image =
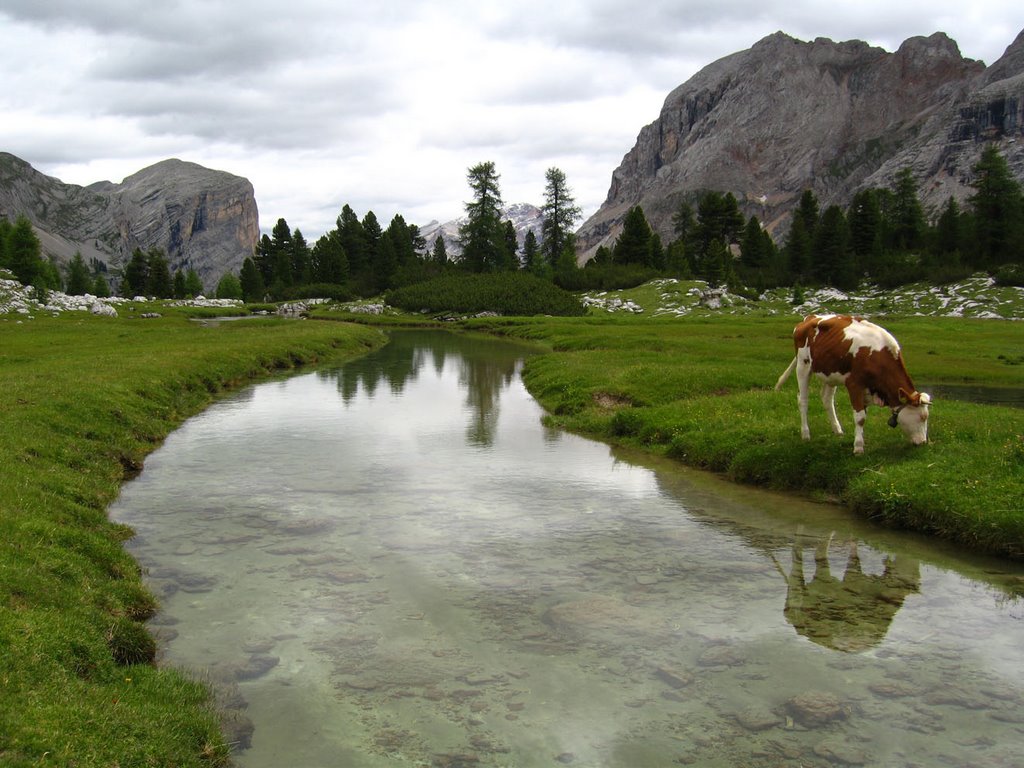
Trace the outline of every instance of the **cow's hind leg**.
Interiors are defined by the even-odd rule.
[[[843,434],[843,429],[836,414],[834,401],[836,389],[836,385],[826,382],[822,388],[821,398],[832,429],[835,434],[839,435]]]
[[[812,373],[810,351],[806,347],[799,350],[797,354],[798,361],[796,368],[798,387],[798,401],[801,419],[801,435],[804,440],[810,440],[810,434],[808,420],[808,413],[810,380]]]

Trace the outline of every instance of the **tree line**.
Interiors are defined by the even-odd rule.
[[[696,209],[689,200],[680,204],[672,219],[675,239],[665,247],[638,205],[627,213],[621,234],[612,247],[600,247],[593,263],[596,270],[630,266],[654,273],[705,279],[713,285],[745,286],[756,292],[775,286],[827,285],[849,290],[865,279],[885,287],[922,280],[934,283],[952,282],[977,271],[987,271],[1019,285],[1024,278],[1024,194],[996,146],[988,145],[974,169],[973,192],[964,208],[951,196],[934,221],[928,221],[910,168],[898,172],[893,189],[872,188],[858,192],[845,210],[836,204],[821,211],[815,193],[806,189],[793,213],[790,229],[781,245],[776,244],[755,215],[745,219],[733,194],[709,191],[699,196]]]
[[[898,172],[893,190],[876,188],[859,191],[845,209],[833,204],[822,211],[812,190],[803,192],[784,241],[777,245],[756,216],[744,217],[733,193],[708,191],[680,203],[672,218],[674,237],[666,246],[638,205],[626,213],[621,234],[611,246],[602,246],[584,268],[577,267],[574,228],[582,215],[562,170],[550,167],[546,172],[540,239],[528,231],[520,248],[512,221],[502,219],[500,177],[493,162],[481,162],[466,171],[471,195],[459,233],[461,259],[451,259],[440,233],[429,247],[418,227],[396,214],[384,229],[371,210],[361,217],[346,203],[332,228],[311,245],[281,217],[269,235],[264,234],[238,274],[226,273],[216,286],[216,296],[254,301],[317,297],[343,299],[373,295],[451,273],[528,272],[570,290],[627,287],[658,276],[691,277],[753,293],[775,286],[829,285],[849,290],[865,279],[885,286],[920,280],[943,284],[981,270],[1001,274],[1008,282],[1024,283],[1024,195],[996,146],[988,145],[974,168],[974,191],[963,208],[951,197],[933,221],[928,221],[910,168]],[[54,260],[41,259],[39,242],[25,216],[12,223],[0,218],[0,266],[10,269],[22,283],[46,290],[110,295],[105,263],[92,259],[88,265],[77,252],[63,273]],[[120,274],[120,294],[185,298],[204,292],[194,269],[171,271],[162,249],[135,250]]]
[[[43,299],[48,291],[62,291],[70,295],[91,295],[106,297],[112,295],[107,264],[95,257],[86,262],[81,253],[77,251],[65,267],[61,267],[55,258],[44,259],[40,242],[29,219],[22,215],[12,222],[0,217],[0,268],[8,269],[22,285],[33,286],[39,299]],[[203,284],[194,269],[176,270],[172,276],[166,256],[162,249],[154,248],[146,252],[136,248],[119,276],[119,289],[122,296],[147,296],[161,298],[183,298],[203,294]]]
[[[452,273],[482,273],[524,270],[551,279],[559,270],[576,269],[573,227],[581,216],[563,172],[555,167],[547,170],[541,241],[530,231],[520,249],[513,221],[501,218],[504,205],[500,189],[500,177],[493,162],[482,162],[468,169],[467,178],[473,199],[465,204],[466,219],[459,232],[461,259],[453,260],[440,233],[429,246],[417,225],[407,223],[402,214],[396,214],[385,229],[371,210],[361,217],[346,203],[336,220],[336,226],[310,246],[299,229],[291,230],[284,217],[278,220],[270,235],[263,235],[252,257],[245,259],[238,276],[240,295],[247,300],[322,297],[344,299],[356,296],[371,296]]]

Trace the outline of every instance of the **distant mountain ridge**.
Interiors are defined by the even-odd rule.
[[[951,195],[961,201],[971,194],[972,171],[986,143],[996,142],[1018,180],[1024,181],[1024,31],[992,66],[962,57],[956,43],[943,33],[907,39],[894,54],[860,41],[836,42],[823,38],[804,43],[778,31],[745,50],[715,61],[668,94],[658,118],[640,131],[635,145],[614,171],[606,201],[578,230],[580,261],[586,261],[600,245],[612,245],[628,210],[640,204],[653,227],[667,240],[672,239],[672,216],[682,201],[695,201],[703,191],[733,192],[746,216],[755,215],[777,236],[787,230],[791,212],[805,189],[813,190],[821,206],[847,205],[856,191],[867,186],[889,187],[898,171],[910,166],[918,183],[922,202],[928,211],[937,211]]]
[[[45,257],[52,255],[64,263],[79,251],[87,262],[94,257],[115,270],[126,264],[135,249],[162,248],[166,253],[172,270],[194,268],[208,290],[212,289],[225,271],[237,272],[246,256],[251,256],[259,238],[258,212],[252,185],[247,179],[176,159],[165,160],[143,169],[117,184],[105,180],[82,188],[42,174],[25,161],[7,153],[0,153],[0,214],[12,220],[23,214],[33,223]]]

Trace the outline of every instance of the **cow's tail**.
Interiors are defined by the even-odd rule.
[[[776,391],[780,390],[797,365],[798,358],[795,356],[785,371],[780,376],[775,386]]]

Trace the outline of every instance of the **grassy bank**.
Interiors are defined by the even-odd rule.
[[[643,319],[618,316],[571,319],[496,319],[471,321],[470,328],[546,343],[553,351],[530,359],[523,374],[527,385],[560,426],[604,439],[637,445],[743,481],[842,501],[863,514],[889,524],[928,532],[979,550],[1019,558],[1024,551],[1024,410],[939,399],[933,407],[928,447],[914,448],[886,424],[887,412],[870,408],[864,456],[852,455],[852,418],[844,391],[837,395],[837,409],[848,435],[833,437],[817,397],[810,403],[812,441],[801,441],[794,379],[783,392],[773,392],[774,382],[793,356],[791,333],[795,318],[737,316]],[[1024,322],[917,317],[885,319],[884,323],[901,341],[911,374],[917,383],[1024,387]]]
[[[0,316],[0,572],[0,764],[7,766],[192,766],[225,764],[228,754],[205,688],[173,670],[152,667],[153,644],[141,623],[155,611],[154,601],[141,584],[138,566],[122,549],[129,531],[108,521],[106,510],[124,480],[139,471],[146,456],[180,421],[202,409],[221,391],[265,374],[307,363],[356,355],[384,342],[379,330],[351,325],[271,319],[200,325],[180,315],[155,318],[94,318],[77,312],[54,317]]]

